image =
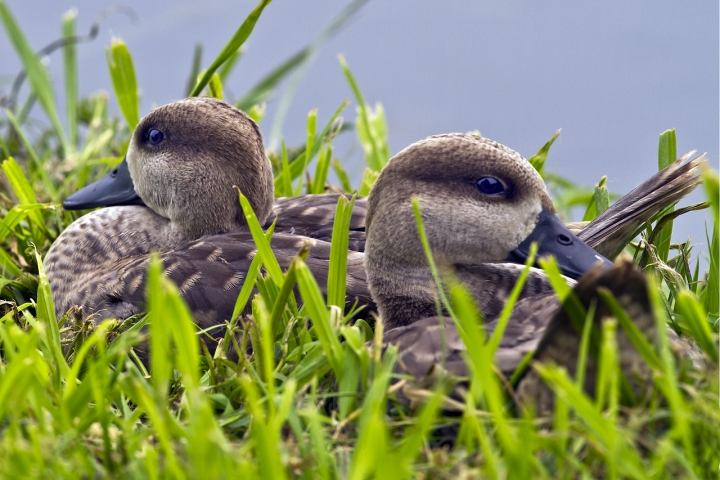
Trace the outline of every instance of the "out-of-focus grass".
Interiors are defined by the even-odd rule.
[[[73,45],[65,46],[66,131],[61,123],[45,67],[31,48],[6,4],[0,0],[0,16],[27,72],[31,89],[49,123],[38,129],[26,113],[7,109],[0,119],[0,145],[6,182],[0,188],[0,298],[0,475],[7,477],[255,477],[354,478],[410,476],[704,478],[716,475],[720,454],[720,410],[718,406],[718,174],[707,170],[703,178],[714,221],[708,228],[709,271],[700,272],[700,262],[690,266],[690,243],[671,244],[667,211],[657,216],[630,250],[655,251],[646,240],[668,244],[649,261],[638,254],[637,262],[649,263],[655,313],[660,327],[669,324],[696,343],[707,359],[703,370],[676,361],[664,336],[659,351],[650,345],[616,304],[615,319],[604,323],[599,339],[590,334],[586,312],[578,311],[583,333],[577,380],[553,365],[535,366],[557,395],[555,412],[547,418],[514,411],[506,383],[493,369],[492,358],[501,333],[486,338],[473,302],[461,286],[452,284],[443,299],[468,347],[469,387],[460,416],[448,416],[441,407],[454,380],[440,373],[435,384],[415,389],[427,399],[416,411],[399,401],[393,380],[397,349],[366,348],[366,340],[381,344],[383,328],[364,315],[351,326],[340,309],[345,289],[347,231],[352,200],[340,199],[334,228],[327,301],[304,262],[308,250],[302,249],[286,273],[280,269],[268,244],[273,229],[263,232],[244,198],[240,196],[258,251],[238,299],[236,313],[251,303],[253,316],[233,318],[214,357],[203,349],[193,319],[175,287],[162,276],[160,262],[153,260],[148,276],[148,316],[84,324],[74,313],[55,319],[50,290],[40,260],[58,234],[79,215],[59,208],[60,200],[113,167],[124,153],[139,112],[131,54],[119,39],[109,47],[108,59],[114,90],[124,121],[107,114],[107,93],[75,100],[78,76]],[[345,60],[340,62],[357,105],[357,134],[369,168],[355,187],[333,154],[332,139],[349,128],[339,120],[347,101],[328,117],[314,111],[308,115],[306,144],[271,152],[277,196],[325,192],[331,164],[342,184],[332,188],[366,195],[390,155],[382,106],[368,107]],[[602,212],[615,196],[609,195],[602,179],[594,189],[580,187],[547,169],[551,140],[530,160],[547,180],[561,213],[582,206],[587,220]],[[623,327],[653,370],[654,393],[641,404],[622,403],[614,332]],[[208,69],[200,74],[200,53],[190,75],[193,93],[221,95],[223,82],[267,2],[261,2]],[[300,71],[317,47],[314,43],[283,63],[240,99],[239,105],[257,117],[287,74]],[[586,356],[600,351],[602,360],[598,399],[590,398],[581,388]],[[138,362],[133,349],[143,335],[149,336],[151,371]],[[660,166],[673,158],[674,132],[661,136]],[[562,297],[570,295],[551,263],[544,265]],[[63,36],[73,36],[75,14],[63,17]],[[453,447],[444,446],[448,430],[459,431]],[[242,354],[236,362],[226,356],[230,347]],[[244,347],[249,337],[255,349],[250,355]]]

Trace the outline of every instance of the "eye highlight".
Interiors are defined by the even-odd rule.
[[[160,144],[163,140],[164,139],[164,135],[160,130],[156,129],[152,129],[148,132],[147,141],[150,145],[156,145]]]
[[[485,176],[487,177],[482,177],[476,182],[476,186],[478,190],[482,193],[486,195],[495,195],[500,194],[505,192],[505,189],[502,183],[497,179],[493,177]]]

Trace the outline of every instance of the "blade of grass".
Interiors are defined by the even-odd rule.
[[[308,313],[313,323],[313,329],[316,333],[327,356],[330,364],[338,379],[342,381],[343,373],[342,369],[343,359],[343,353],[342,348],[332,326],[326,304],[323,298],[318,285],[309,269],[305,263],[301,261],[296,268],[297,281],[304,303],[303,309]]]
[[[65,91],[66,115],[68,129],[69,145],[73,150],[76,148],[78,140],[77,119],[77,105],[78,91],[77,64],[76,45],[72,42],[68,42],[63,48]],[[77,9],[71,9],[62,16],[62,29],[63,35],[67,40],[76,36],[76,25]]]
[[[229,41],[198,80],[190,93],[190,97],[198,96],[202,91],[211,79],[214,73],[220,68],[222,64],[229,60],[245,42],[252,32],[265,7],[269,4],[271,0],[261,0],[248,16]]]
[[[278,447],[280,443],[279,434],[280,430],[275,427],[268,417],[262,405],[262,399],[256,385],[247,375],[240,377],[240,383],[246,394],[246,407],[252,416],[252,426],[250,433],[259,465],[260,477],[264,479],[273,480],[287,478]]]
[[[51,79],[46,69],[30,45],[20,27],[10,11],[5,1],[0,1],[0,18],[7,34],[22,62],[33,92],[50,120],[61,144],[64,153],[72,151],[57,112]]]
[[[605,184],[606,184],[607,177],[603,176],[595,187],[594,195],[593,195],[584,215],[582,221],[591,221],[606,210],[609,206],[609,193]]]
[[[35,257],[38,267],[38,280],[37,305],[36,309],[37,313],[37,320],[46,326],[47,330],[47,344],[53,360],[55,364],[55,372],[54,379],[58,388],[62,378],[68,377],[69,367],[62,353],[60,343],[60,335],[50,285],[44,270],[42,259],[36,250]]]
[[[673,430],[681,441],[691,463],[695,463],[694,451],[690,442],[692,438],[688,416],[689,411],[684,400],[675,375],[675,362],[666,331],[668,322],[665,307],[661,295],[661,291],[653,275],[647,275],[648,289],[648,294],[655,319],[658,336],[660,358],[667,374],[663,376],[662,380],[655,383],[665,394],[673,414]]]
[[[530,249],[530,251],[523,270],[515,284],[507,301],[504,306],[492,335],[488,342],[488,357],[493,358],[499,346],[512,313],[512,310],[523,288],[531,267],[534,263],[538,248],[536,243],[532,243]]]
[[[328,143],[325,148],[321,149],[317,163],[315,175],[312,186],[309,193],[314,194],[321,194],[325,192],[325,185],[333,152],[332,145]]]
[[[208,90],[209,96],[216,98],[223,101],[223,89],[222,82],[220,76],[216,73],[214,73],[211,78],[208,84]]]
[[[284,139],[282,142],[282,151],[281,166],[282,170],[278,176],[279,182],[275,181],[278,196],[283,197],[292,196],[293,192],[292,185],[292,181],[287,149]]]
[[[134,130],[139,121],[139,99],[137,83],[132,58],[126,44],[121,40],[113,37],[110,48],[106,48],[106,55],[111,78],[119,107],[124,117],[130,131]]]
[[[676,135],[675,128],[664,132],[660,135],[658,153],[658,170],[662,170],[677,159]],[[660,260],[665,263],[667,262],[672,232],[672,222],[668,222],[662,228],[655,238],[655,243],[657,255]]]
[[[389,156],[383,159],[382,146],[382,139],[377,139],[371,124],[370,117],[371,113],[364,99],[357,83],[343,55],[339,55],[339,62],[345,76],[358,104],[360,120],[367,134],[367,140],[369,144],[369,153],[366,157],[369,167],[376,171],[380,171],[385,164],[389,160]]]
[[[293,98],[304,76],[317,53],[325,42],[342,28],[368,0],[353,0],[343,9],[313,41],[307,48],[306,55],[301,51],[266,77],[267,84],[264,79],[259,83],[264,85],[263,92],[269,97],[273,92],[272,88],[286,75],[294,71],[280,100],[273,121],[269,138],[270,149],[276,149],[281,135],[282,128]],[[291,64],[293,68],[286,68]]]
[[[203,46],[202,43],[196,43],[193,52],[193,57],[191,65],[190,73],[186,84],[185,93],[184,97],[189,97],[196,82],[199,77],[201,68]]]
[[[347,172],[343,168],[341,164],[338,160],[333,160],[332,163],[333,168],[341,184],[341,186],[345,192],[352,192],[352,187]]]
[[[38,156],[30,141],[21,127],[14,115],[9,109],[5,111],[8,120],[13,127],[25,146],[32,162],[29,166],[35,166],[31,171],[32,171],[39,175],[46,190],[53,202],[59,202],[59,197],[57,189],[51,180],[46,168],[44,167],[43,162]]]
[[[258,220],[254,213],[252,207],[246,197],[238,189],[239,199],[251,234],[258,250],[257,254],[261,257],[263,264],[274,282],[279,288],[283,282],[283,274],[279,264],[273,253],[268,240],[263,233]]]
[[[6,175],[13,191],[18,198],[20,205],[33,205],[38,203],[34,192],[27,178],[21,168],[14,159],[10,157],[2,163],[2,168]],[[41,232],[45,231],[45,222],[38,210],[29,210],[28,215],[32,224]],[[33,237],[39,245],[45,239],[38,234],[33,233]]]
[[[311,158],[318,153],[323,143],[322,139],[326,138],[330,132],[333,125],[341,113],[348,106],[348,101],[346,100],[338,107],[324,127],[321,132],[313,142],[313,147],[310,151]],[[296,158],[290,164],[290,168],[291,178],[294,179],[301,175],[305,172],[306,167],[309,162],[306,162],[306,154],[305,152]],[[276,187],[278,183],[278,178],[275,178]]]
[[[556,139],[560,136],[562,130],[557,130],[553,135],[534,155],[528,158],[528,162],[537,170],[540,175],[544,177],[544,166],[546,162],[549,152],[550,148],[553,144]]]
[[[713,339],[712,330],[706,314],[703,307],[695,296],[689,290],[681,290],[676,298],[676,305],[677,311],[684,317],[684,323],[692,334],[692,338],[696,341],[701,348],[716,364],[719,360],[718,347],[716,343]]]
[[[346,288],[347,262],[349,235],[349,230],[352,213],[355,202],[355,195],[349,201],[345,196],[340,196],[337,203],[333,227],[327,285],[327,301],[328,305],[334,305],[343,310],[345,306]]]

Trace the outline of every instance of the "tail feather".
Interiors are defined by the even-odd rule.
[[[675,203],[693,191],[700,181],[699,175],[706,158],[702,155],[687,161],[695,152],[691,151],[641,184],[612,205],[604,212],[588,224],[578,233],[578,237],[601,254],[611,259],[617,256],[633,237],[638,228],[650,219],[654,214]]]

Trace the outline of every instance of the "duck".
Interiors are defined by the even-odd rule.
[[[264,150],[260,128],[245,113],[222,101],[207,97],[195,97],[165,105],[148,114],[134,131],[125,159],[104,177],[67,198],[62,204],[67,211],[104,207],[80,218],[59,235],[44,260],[58,316],[74,305],[95,318],[124,318],[144,311],[144,273],[150,251],[159,250],[169,277],[179,285],[201,327],[211,326],[228,319],[255,249],[232,186],[237,184],[251,202],[259,221],[275,225],[272,248],[284,268],[303,244],[314,243],[307,263],[322,286],[326,281],[329,246],[338,194],[307,195],[273,200],[272,169]],[[619,201],[595,221],[575,232],[582,238],[585,233],[599,253],[625,230],[633,230],[665,203],[654,199],[633,210],[639,202],[634,200],[619,209]],[[369,292],[364,269],[367,198],[356,199],[351,217],[348,262],[348,304],[358,302],[368,314],[376,309]],[[664,192],[659,199],[678,198],[687,190],[692,169],[675,165],[652,182],[652,191]],[[502,305],[502,295],[496,294],[489,302]]]
[[[687,162],[691,152],[656,174],[613,205],[590,224],[583,222],[573,222],[566,224],[571,231],[602,255],[612,259],[621,251],[639,227],[655,213],[681,198],[694,188],[697,183],[698,160]],[[263,227],[267,228],[274,224],[274,232],[295,234],[327,242],[331,240],[335,209],[339,197],[344,194],[332,193],[311,194],[275,199],[271,212],[266,218]],[[125,158],[121,163],[99,180],[89,185],[64,200],[63,205],[65,210],[84,210],[100,207],[146,205],[137,193]],[[247,115],[228,104],[210,97],[196,97],[193,101],[183,100],[162,107],[178,112],[177,116],[195,125],[198,131],[214,131],[232,130],[234,123],[219,124],[211,119],[224,116],[225,110],[237,111],[236,115],[254,123]],[[349,250],[363,252],[366,238],[365,220],[367,212],[367,198],[359,196],[354,203],[349,228]],[[267,159],[257,149],[249,154],[257,154],[258,158],[254,160],[257,164],[267,165]],[[204,149],[205,139],[196,137],[194,148]],[[256,173],[247,168],[244,174],[252,176]],[[272,192],[273,185],[266,182],[266,189]],[[260,136],[259,128],[255,124],[254,131]],[[244,150],[241,144],[234,147],[238,150]],[[198,104],[203,104],[202,110],[194,107]]]
[[[365,261],[368,284],[384,328],[383,347],[398,345],[397,373],[408,373],[420,380],[438,364],[460,378],[469,374],[464,358],[465,346],[447,310],[438,311],[438,292],[419,237],[411,200],[416,197],[434,260],[443,276],[462,283],[483,315],[485,331],[493,333],[510,292],[524,268],[518,264],[528,257],[530,243],[538,242],[538,257],[553,254],[564,276],[587,306],[600,287],[608,288],[642,314],[638,325],[648,334],[653,332],[644,276],[629,260],[621,258],[615,265],[604,255],[615,256],[632,237],[633,232],[655,212],[679,200],[698,184],[698,173],[704,161],[701,156],[688,162],[686,156],[649,179],[575,234],[560,221],[541,176],[520,154],[497,142],[468,133],[431,136],[404,149],[388,162],[371,190],[367,203]],[[579,343],[577,334],[569,326],[561,304],[543,271],[532,266],[512,312],[495,357],[497,368],[509,378],[526,355],[575,362]],[[549,395],[530,374],[520,390],[547,407]],[[636,352],[627,347],[620,362],[630,370],[640,368]],[[607,310],[599,308],[597,318]]]
[[[70,225],[58,236],[45,257],[44,263],[58,318],[75,305],[97,321],[107,318],[123,319],[145,311],[145,275],[151,252],[159,252],[167,276],[177,284],[201,329],[215,326],[231,318],[235,302],[256,250],[238,199],[236,185],[249,201],[259,221],[263,224],[271,215],[274,203],[272,167],[266,155],[259,127],[249,116],[228,104],[208,97],[187,99],[157,108],[142,119],[133,132],[124,161],[105,177],[77,192],[65,201],[65,208],[90,208],[97,205],[111,205],[85,214]],[[306,262],[323,289],[327,281],[330,244],[322,240],[275,230],[270,244],[282,268],[286,269],[298,251],[308,245],[312,248]],[[362,252],[348,251],[347,304],[375,308],[367,287]],[[336,196],[324,198],[327,211],[330,203]],[[323,216],[324,221],[332,225],[332,217]]]

